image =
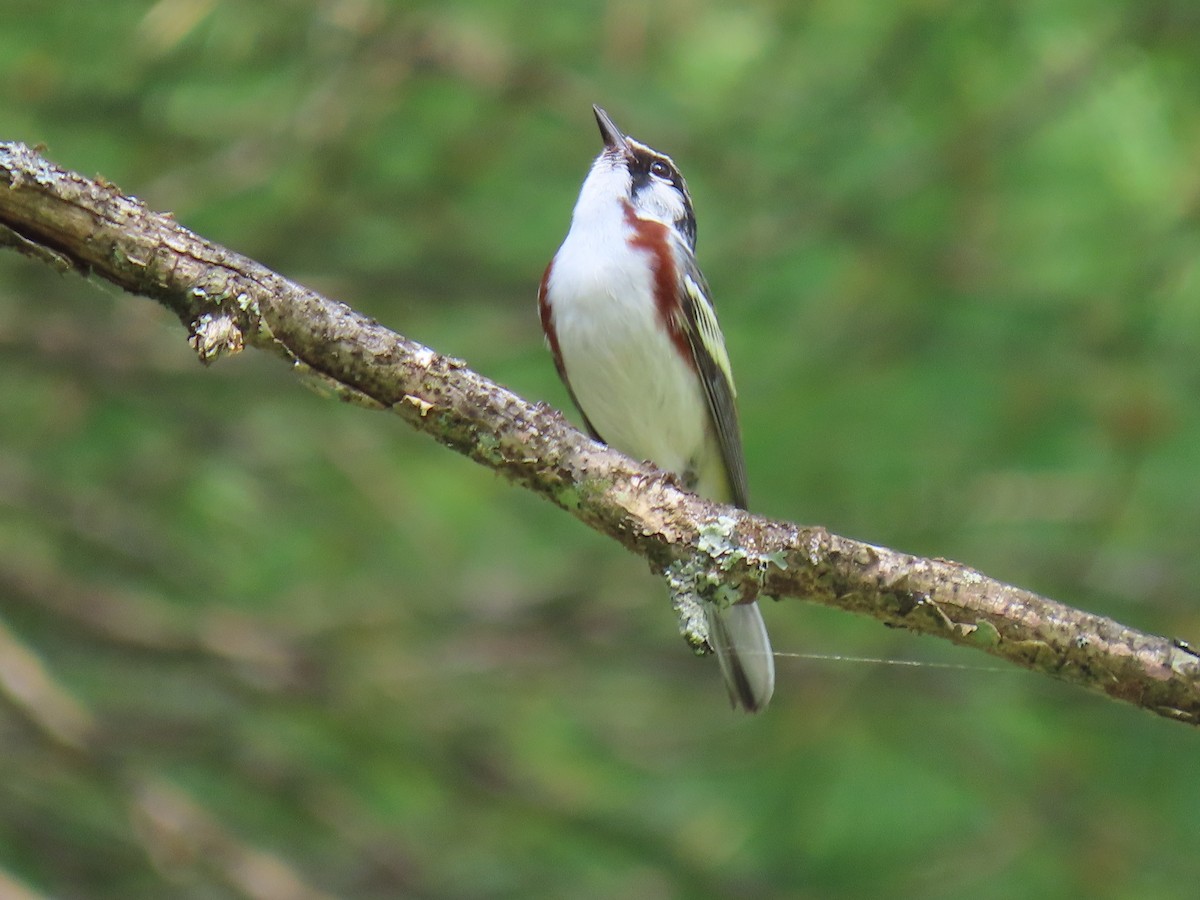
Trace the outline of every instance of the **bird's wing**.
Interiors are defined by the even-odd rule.
[[[671,245],[678,263],[679,281],[677,289],[682,320],[680,324],[693,355],[703,386],[708,408],[719,443],[731,491],[730,502],[742,508],[748,508],[748,482],[736,403],[736,395],[730,363],[707,283],[691,251],[682,240],[675,239]]]

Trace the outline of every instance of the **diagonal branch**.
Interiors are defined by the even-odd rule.
[[[547,405],[530,403],[466,368],[464,362],[444,356],[179,226],[169,214],[156,213],[110,184],[61,169],[20,143],[0,143],[0,243],[59,268],[95,274],[131,292],[151,297],[175,312],[188,330],[190,343],[205,364],[249,345],[274,352],[345,400],[395,412],[417,429],[544,497],[643,557],[681,593],[698,592],[719,602],[762,595],[805,599],[874,617],[885,624],[947,639],[1194,725],[1200,723],[1200,655],[1182,642],[1147,634],[991,579],[959,563],[913,556],[708,502],[679,488],[670,476],[589,440]]]

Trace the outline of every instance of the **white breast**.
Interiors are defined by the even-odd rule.
[[[582,410],[604,441],[636,458],[652,460],[658,467],[679,473],[698,467],[709,469],[706,448],[707,409],[700,381],[676,350],[658,318],[653,295],[652,272],[646,250],[631,248],[627,242],[630,228],[618,203],[584,205],[588,194],[585,187],[568,235],[556,256],[547,287],[552,305],[554,326],[568,380]]]

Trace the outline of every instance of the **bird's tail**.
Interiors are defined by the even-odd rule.
[[[749,712],[757,712],[765,708],[772,695],[774,686],[774,658],[762,616],[756,603],[748,603],[719,608],[711,604],[705,604],[710,644],[715,651],[733,706]]]

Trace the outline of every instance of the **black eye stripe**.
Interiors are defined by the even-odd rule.
[[[633,156],[633,167],[641,174],[654,176],[678,184],[680,180],[679,174],[670,160],[656,153],[648,148],[639,147],[635,149]]]
[[[636,204],[637,198],[649,185],[652,180],[669,183],[679,194],[683,204],[683,214],[674,223],[676,230],[690,248],[694,250],[696,238],[696,225],[690,197],[682,175],[669,158],[631,139],[627,139],[632,151],[628,157],[630,174],[632,178],[632,194]]]

